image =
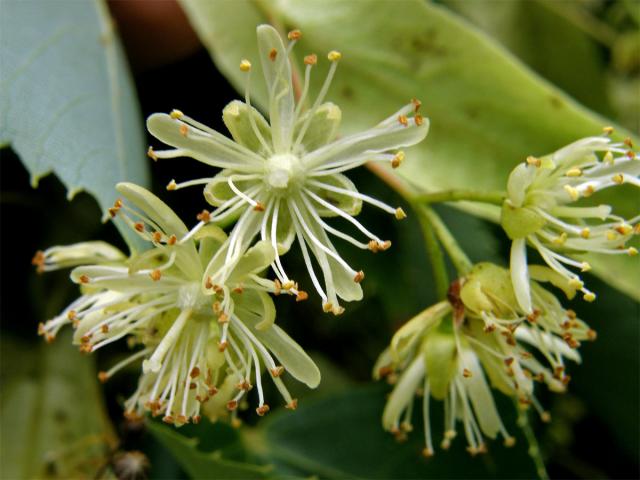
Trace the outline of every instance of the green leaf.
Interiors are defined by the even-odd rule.
[[[455,188],[504,190],[509,172],[529,155],[542,155],[553,151],[581,137],[600,134],[602,126],[612,123],[590,111],[533,73],[492,40],[443,8],[417,0],[404,1],[400,10],[394,1],[378,1],[373,9],[368,2],[336,1],[329,6],[321,1],[232,2],[201,0],[181,0],[195,28],[220,69],[239,90],[243,89],[244,77],[238,67],[240,58],[252,59],[256,71],[252,85],[252,97],[258,105],[266,106],[266,90],[260,79],[255,26],[268,21],[283,29],[301,28],[303,36],[294,52],[298,76],[302,69],[302,56],[315,51],[322,58],[329,50],[338,49],[344,54],[328,97],[343,110],[343,134],[371,126],[391,114],[413,97],[423,99],[422,113],[431,119],[431,130],[426,140],[408,152],[408,159],[397,172],[406,181],[425,191]],[[633,279],[638,263],[625,262],[610,280],[613,286],[640,298]],[[622,216],[637,211],[636,198],[617,188],[608,198]],[[311,98],[319,90],[330,62],[323,60],[318,63],[311,80]],[[495,209],[465,206],[471,211],[495,218]],[[593,263],[594,273],[605,273],[602,263]],[[619,130],[620,138],[629,134]]]
[[[231,479],[266,478],[272,468],[268,465],[259,465],[247,463],[241,459],[243,453],[238,434],[232,427],[222,423],[211,424],[205,420],[191,431],[198,438],[182,435],[173,427],[166,426],[158,422],[152,421],[147,423],[149,430],[161,444],[165,446],[175,457],[185,471],[194,479],[214,478]],[[207,453],[197,447],[210,448]],[[201,441],[206,441],[207,445],[199,445]]]
[[[409,435],[409,442],[397,443],[391,435],[381,429],[381,420],[386,388],[382,385],[362,387],[352,387],[349,391],[302,403],[296,412],[276,412],[261,423],[257,435],[255,431],[245,440],[255,443],[257,451],[263,451],[266,458],[275,463],[278,469],[295,470],[300,474],[315,475],[324,478],[533,478],[532,463],[522,445],[518,448],[507,449],[498,442],[490,442],[488,456],[471,458],[463,448],[464,439],[457,437],[449,451],[438,450],[435,457],[429,460],[422,457],[421,452],[424,447],[421,413],[414,415],[415,431]],[[432,425],[442,426],[442,403],[433,401]]]
[[[127,180],[143,185],[149,183],[141,118],[133,83],[111,18],[105,2],[101,0],[80,2],[69,0],[52,2],[44,0],[26,1],[4,1],[0,25],[2,39],[0,46],[0,145],[10,144],[29,170],[34,188],[41,177],[54,172],[67,187],[69,200],[82,189],[95,196],[103,211],[117,198],[114,186],[118,181]],[[122,228],[125,238],[129,229]]]
[[[599,112],[611,114],[606,92],[605,65],[600,51],[600,47],[588,33],[588,21],[585,6],[580,2],[559,2],[543,0],[517,1],[508,2],[487,0],[478,2],[459,0],[445,0],[444,4],[463,16],[490,36],[498,41],[528,66],[585,105]]]
[[[102,466],[106,465],[110,451],[117,445],[117,439],[107,416],[91,359],[84,357],[71,346],[70,335],[64,333],[51,345],[43,345],[37,350],[4,337],[2,345],[3,359],[0,422],[2,426],[0,437],[0,478],[95,478]]]

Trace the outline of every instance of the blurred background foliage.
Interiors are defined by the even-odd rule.
[[[266,20],[284,29],[298,27],[305,33],[299,55],[337,48],[346,54],[328,98],[343,107],[344,131],[374,124],[413,96],[420,96],[434,127],[422,148],[413,152],[399,173],[425,190],[467,185],[468,181],[499,189],[510,168],[530,153],[543,154],[612,122],[637,135],[640,130],[640,5],[636,0],[408,1],[336,1],[332,2],[185,0],[182,8],[173,1],[54,2],[4,0],[0,5],[0,76],[1,209],[0,478],[115,478],[143,452],[150,464],[150,478],[358,478],[531,478],[534,470],[521,437],[513,450],[491,443],[489,455],[470,458],[458,442],[428,461],[420,457],[422,438],[418,430],[402,445],[381,430],[380,417],[387,387],[370,382],[371,365],[399,326],[436,299],[419,224],[413,216],[400,224],[365,208],[363,222],[392,240],[394,248],[376,256],[344,246],[345,257],[366,269],[365,300],[350,307],[338,318],[318,314],[315,301],[295,305],[277,298],[278,322],[316,359],[323,373],[322,385],[313,393],[291,386],[301,403],[295,414],[278,408],[258,423],[249,411],[242,429],[207,422],[177,430],[153,421],[138,423],[123,420],[120,406],[138,379],[135,367],[100,386],[94,372],[116,362],[126,347],[118,346],[88,358],[77,353],[63,336],[49,346],[35,336],[38,322],[51,317],[78,293],[62,271],[38,277],[29,267],[29,259],[39,247],[102,238],[126,248],[114,226],[100,224],[101,208],[111,201],[109,186],[121,178],[148,183],[187,220],[204,206],[198,189],[167,196],[163,186],[175,175],[185,179],[207,170],[189,159],[153,165],[141,154],[146,143],[142,120],[149,113],[177,108],[223,132],[220,111],[238,93],[237,62],[255,49],[255,25]],[[637,301],[611,287],[610,282],[637,299],[640,269],[628,262],[614,264],[588,280],[600,296],[594,305],[570,305],[599,332],[598,342],[582,347],[583,364],[569,369],[573,379],[568,395],[541,395],[553,416],[552,424],[535,425],[552,478],[635,478],[639,476],[640,312]],[[504,265],[509,245],[495,224],[444,205],[438,210],[474,261],[491,260]],[[395,205],[403,200],[364,168],[352,177],[362,190]],[[613,201],[636,213],[640,208],[638,194],[628,190]],[[509,400],[500,399],[509,430],[517,431]],[[294,273],[305,269],[294,254],[287,260]],[[29,183],[52,170],[57,176],[43,177],[35,191]],[[97,196],[79,192],[69,203],[65,195],[83,189]]]

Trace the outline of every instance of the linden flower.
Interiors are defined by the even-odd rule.
[[[369,231],[355,219],[364,201],[402,219],[405,212],[358,192],[355,185],[342,173],[371,161],[399,166],[405,155],[396,149],[413,145],[425,139],[429,122],[417,113],[420,102],[414,101],[374,127],[363,132],[336,139],[342,111],[333,103],[323,103],[341,55],[336,51],[329,52],[330,70],[318,96],[308,110],[304,107],[308,94],[311,70],[318,60],[315,54],[305,57],[305,76],[300,99],[295,100],[289,55],[300,34],[297,30],[289,34],[290,43],[286,48],[276,30],[266,24],[257,28],[260,58],[269,95],[269,122],[251,104],[249,84],[251,63],[244,59],[239,66],[247,75],[245,102],[233,101],[223,110],[223,119],[232,136],[232,140],[177,111],[170,114],[152,114],[147,121],[148,130],[160,140],[177,149],[162,151],[148,150],[152,159],[188,156],[222,170],[216,176],[167,185],[169,190],[203,184],[205,199],[217,208],[211,214],[211,222],[238,218],[222,262],[214,281],[222,284],[227,271],[224,266],[242,254],[257,235],[271,244],[276,254],[272,267],[280,285],[296,288],[279,259],[297,239],[312,282],[322,301],[324,310],[338,314],[343,312],[337,297],[347,301],[361,300],[362,296],[361,281],[365,274],[353,268],[340,256],[330,239],[330,234],[363,249],[386,250],[390,244]],[[325,222],[324,217],[340,217],[350,223],[367,238],[363,242]],[[322,278],[316,273],[319,266]]]
[[[577,207],[574,203],[601,190],[626,183],[639,187],[640,163],[632,149],[630,142],[614,143],[606,136],[583,138],[543,158],[529,157],[526,162],[516,167],[510,175],[507,186],[508,196],[503,206],[501,223],[508,236],[513,240],[511,251],[511,272],[517,298],[520,305],[527,313],[532,311],[527,269],[526,243],[535,248],[547,264],[584,293],[584,299],[592,302],[596,295],[585,288],[579,275],[570,270],[567,266],[586,271],[590,269],[589,263],[575,260],[571,255],[583,253],[622,254],[637,255],[635,247],[624,248],[626,243],[634,233],[639,233],[638,225],[632,225],[640,220],[640,215],[628,220],[612,214],[612,207],[607,205]],[[605,133],[610,133],[611,129],[605,129]]]
[[[224,286],[208,285],[203,279],[206,266],[217,250],[227,243],[226,235],[217,226],[209,225],[190,236],[186,227],[167,205],[143,188],[122,182],[116,188],[135,209],[118,200],[109,213],[119,216],[149,244],[149,249],[128,259],[116,249],[101,242],[91,242],[39,252],[34,259],[40,271],[94,262],[98,263],[75,267],[71,274],[72,281],[81,285],[82,295],[55,318],[40,326],[40,333],[50,341],[64,324],[72,324],[76,330],[74,340],[83,352],[91,352],[128,336],[130,345],[143,347],[99,376],[102,382],[132,362],[142,359],[142,374],[136,391],[126,402],[126,415],[139,415],[145,408],[155,415],[162,414],[164,421],[178,425],[199,420],[201,405],[221,390],[228,410],[235,410],[239,402],[255,381],[258,392],[257,414],[264,415],[269,409],[264,398],[261,379],[265,367],[289,407],[295,409],[296,403],[280,378],[286,368],[293,377],[315,388],[319,382],[319,370],[296,343],[274,324],[275,310],[268,292],[273,283],[258,276],[273,260],[273,249],[261,241],[237,260]],[[178,243],[177,238],[190,238]]]
[[[515,442],[507,432],[500,418],[486,376],[494,388],[518,400],[523,409],[533,405],[544,421],[551,419],[534,395],[534,381],[545,382],[551,391],[563,392],[570,378],[565,374],[564,358],[580,362],[580,356],[574,349],[579,346],[579,340],[595,338],[595,334],[569,310],[564,310],[554,296],[536,283],[531,284],[536,314],[526,316],[519,309],[507,270],[488,264],[478,264],[462,282],[454,283],[449,293],[449,301],[440,302],[421,313],[406,324],[394,335],[389,348],[382,353],[374,369],[374,377],[387,376],[395,385],[383,412],[383,427],[401,438],[412,429],[411,420],[415,396],[421,394],[426,447],[423,452],[426,457],[433,455],[432,427],[429,413],[431,398],[444,401],[445,416],[444,437],[441,446],[446,449],[456,435],[456,421],[462,421],[470,454],[486,452],[484,437],[495,438],[499,433],[509,447]],[[560,276],[542,266],[531,269],[540,278],[559,283]],[[552,369],[545,366],[538,357],[549,363]],[[395,372],[401,372],[397,382]]]
[[[486,452],[484,437],[495,438],[499,433],[503,436],[507,445],[512,445],[514,440],[507,432],[501,420],[478,357],[465,336],[452,323],[452,307],[446,300],[427,309],[404,325],[393,337],[390,347],[382,353],[374,369],[374,378],[388,376],[395,385],[384,409],[382,421],[384,428],[402,440],[413,428],[411,421],[416,395],[421,395],[424,426],[425,448],[422,455],[429,457],[434,454],[430,416],[431,398],[444,401],[445,421],[442,448],[448,449],[452,440],[456,435],[456,421],[462,421],[469,451],[473,454]],[[402,372],[396,382],[394,372]]]
[[[489,263],[481,263],[474,266],[463,282],[459,296],[469,330],[473,335],[468,339],[475,345],[494,387],[509,395],[516,395],[522,405],[533,404],[543,419],[549,416],[542,409],[533,392],[532,379],[546,383],[551,391],[562,392],[571,379],[565,372],[564,358],[580,363],[580,356],[576,350],[584,340],[595,340],[596,332],[588,327],[572,310],[564,309],[554,294],[544,288],[537,281],[531,281],[529,286],[532,296],[533,312],[528,314],[519,306],[508,270]],[[534,265],[530,267],[531,277],[541,282],[548,282],[562,290],[569,299],[575,297],[576,289],[568,281],[550,268]],[[535,356],[528,350],[527,346],[539,353]],[[536,358],[543,358],[548,367]]]

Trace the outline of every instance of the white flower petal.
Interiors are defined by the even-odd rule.
[[[424,362],[421,356],[417,356],[414,360],[401,376],[388,399],[383,412],[382,422],[384,429],[389,431],[396,427],[400,417],[409,404],[414,401],[414,397],[417,389],[421,385],[425,375],[425,367]]]
[[[150,133],[163,142],[173,147],[184,150],[184,156],[188,156],[209,165],[220,168],[229,168],[241,172],[253,172],[262,167],[263,160],[250,150],[236,143],[230,139],[214,131],[206,132],[187,125],[187,124],[166,114],[160,113],[154,113],[147,120],[147,127]]]
[[[477,357],[471,348],[463,348],[462,353],[463,360],[462,364],[471,372],[471,376],[461,379],[466,389],[482,432],[490,438],[495,438],[497,434],[501,429],[502,423],[495,404],[494,399],[487,382]]]
[[[305,156],[303,160],[307,168],[315,169],[329,163],[335,164],[336,162],[345,161],[366,152],[377,153],[413,145],[423,140],[427,135],[429,128],[429,123],[426,118],[421,126],[416,126],[410,118],[410,123],[407,127],[397,123],[384,127],[377,127],[345,137],[323,147]]]
[[[294,114],[295,104],[293,92],[291,67],[287,53],[279,33],[271,25],[259,25],[257,29],[258,43],[261,62],[269,94],[269,114],[274,148],[277,153],[287,153],[291,146],[294,124]],[[275,51],[275,58],[272,57]]]
[[[523,205],[527,189],[530,186],[534,179],[536,174],[536,167],[521,163],[510,173],[507,184],[507,191],[508,197],[514,207],[520,207]]]
[[[259,339],[269,351],[273,353],[288,373],[311,388],[315,388],[319,385],[321,378],[320,371],[313,361],[295,341],[290,337],[279,327],[275,324],[268,328],[263,330],[256,328],[264,320],[253,313],[246,310],[244,308],[238,307],[236,311],[238,318],[250,328],[255,337]]]
[[[526,238],[517,239],[512,242],[510,257],[510,271],[514,290],[519,306],[527,313],[531,313],[532,311],[527,260],[526,243]]]

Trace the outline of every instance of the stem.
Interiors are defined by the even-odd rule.
[[[501,191],[481,191],[454,189],[452,190],[447,190],[431,193],[417,194],[414,198],[417,202],[431,203],[457,201],[472,201],[492,204],[501,206],[506,198],[506,193]]]
[[[516,401],[516,408],[519,410],[517,423],[523,432],[529,445],[528,452],[534,463],[536,468],[536,472],[540,480],[548,480],[549,478],[537,439],[528,420],[528,412],[520,408]]]
[[[430,206],[418,206],[417,209],[427,220],[433,228],[435,233],[447,252],[460,276],[464,275],[470,271],[472,267],[472,263],[457,241],[453,236],[448,228],[437,213]]]
[[[419,220],[423,231],[427,252],[430,258],[435,282],[438,299],[443,299],[447,298],[447,294],[449,287],[449,282],[446,265],[442,249],[438,241],[432,224],[426,215],[419,215]]]

